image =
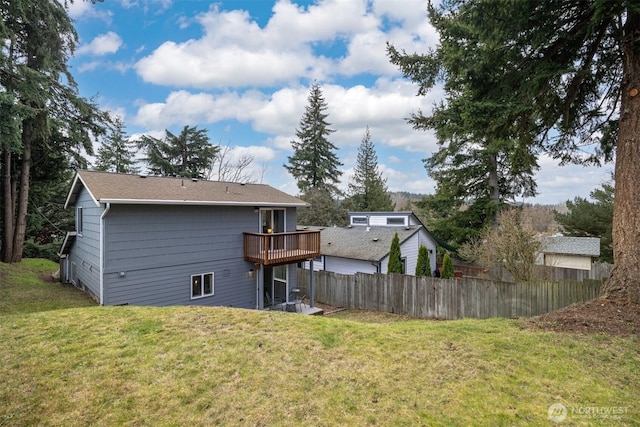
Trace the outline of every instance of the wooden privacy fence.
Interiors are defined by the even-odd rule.
[[[429,277],[419,277],[397,274],[372,274],[358,273],[354,275],[345,275],[323,271],[315,271],[314,278],[315,300],[320,303],[347,308],[380,311],[407,315],[420,318],[443,319],[506,317],[504,318],[528,317],[550,312],[569,305],[588,301],[598,296],[602,282],[587,280],[580,282],[571,281],[557,282],[507,283],[471,278],[444,279]],[[298,269],[298,286],[309,290],[309,270]]]

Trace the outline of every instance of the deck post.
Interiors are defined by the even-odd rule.
[[[255,266],[256,270],[257,300],[257,310],[264,310],[264,297],[265,293],[264,288],[264,271],[263,264],[256,263]]]
[[[309,272],[310,276],[309,281],[310,304],[310,307],[313,308],[314,306],[314,280],[313,271],[314,273],[313,264],[313,259],[312,257],[309,261]]]

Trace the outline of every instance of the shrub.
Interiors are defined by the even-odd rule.
[[[401,252],[398,234],[395,233],[391,243],[389,258],[388,270],[387,273],[403,273],[402,265]]]
[[[444,255],[443,260],[441,276],[441,278],[453,278],[455,275],[455,273],[452,261],[449,254],[448,253]]]
[[[430,260],[428,251],[425,245],[420,245],[419,249],[415,275],[418,276],[431,276]]]

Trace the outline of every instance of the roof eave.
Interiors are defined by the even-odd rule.
[[[75,204],[77,197],[80,192],[80,186],[82,186],[86,189],[97,208],[100,204],[84,181],[78,171],[75,176],[64,204],[64,210],[70,206]]]
[[[208,201],[186,200],[173,200],[151,199],[119,199],[101,198],[100,203],[123,204],[163,205],[192,205],[215,206],[242,206],[265,207],[306,207],[309,205],[305,203],[283,203],[275,202],[253,201],[242,202],[228,201]]]

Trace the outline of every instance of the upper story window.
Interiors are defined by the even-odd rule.
[[[83,227],[83,208],[81,207],[76,207],[76,215],[75,219],[76,225],[76,231],[77,235],[82,235]]]
[[[405,218],[403,217],[387,217],[386,221],[387,223],[387,225],[405,225]]]
[[[367,222],[367,217],[363,216],[362,217],[358,216],[353,216],[355,217],[351,217],[351,223],[355,225],[367,225],[368,221]]]
[[[262,209],[260,212],[260,233],[278,233],[285,232],[286,225],[285,222],[285,209]]]

